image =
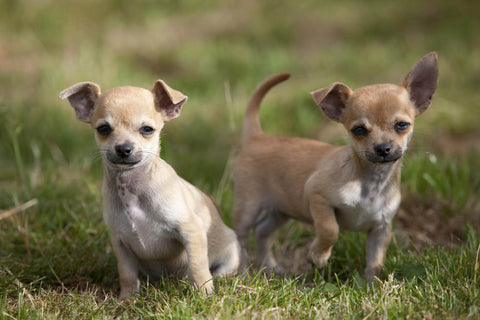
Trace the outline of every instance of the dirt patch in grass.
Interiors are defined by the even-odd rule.
[[[468,226],[480,231],[480,200],[472,194],[465,208],[460,209],[446,199],[434,196],[426,197],[411,194],[405,196],[394,223],[397,239],[401,241],[409,241],[414,247],[461,245],[465,239],[465,232]],[[440,130],[435,133],[434,137],[428,141],[430,147],[436,154],[449,156],[461,159],[469,158],[474,159],[480,155],[480,137],[477,131],[461,134],[453,134]],[[476,190],[480,189],[480,185],[476,185]],[[476,181],[472,176],[472,181]]]
[[[420,248],[426,246],[445,246],[460,245],[464,242],[466,229],[469,225],[476,230],[480,230],[480,218],[478,214],[480,210],[478,203],[476,208],[452,214],[454,209],[439,200],[431,200],[419,199],[419,197],[412,196],[404,201],[395,219],[395,234],[398,240],[404,242],[409,242],[416,248]]]

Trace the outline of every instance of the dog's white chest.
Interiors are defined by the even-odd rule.
[[[150,230],[144,230],[148,228],[148,224],[147,214],[141,209],[138,196],[130,192],[125,184],[118,182],[117,185],[118,194],[121,201],[122,202],[123,212],[126,218],[126,224],[124,227],[125,231],[130,231],[131,236],[136,239],[144,251],[147,247],[147,243],[145,243],[149,240],[145,237],[150,233]]]
[[[389,223],[397,211],[400,201],[400,193],[388,188],[379,188],[374,186],[370,188],[365,188],[360,181],[351,181],[343,186],[339,191],[334,203],[336,209],[337,221],[342,229],[357,231],[365,231],[379,224]]]
[[[160,219],[160,212],[155,212],[146,204],[141,202],[141,198],[136,194],[130,191],[127,185],[120,180],[122,179],[117,179],[116,188],[120,202],[118,205],[120,209],[112,220],[108,224],[119,237],[126,244],[141,258],[147,259],[160,258],[166,258],[170,255],[170,251],[177,251],[180,244],[176,238],[175,230],[169,227],[168,222]]]

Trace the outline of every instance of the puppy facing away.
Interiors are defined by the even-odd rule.
[[[279,74],[271,77],[258,86],[252,97],[244,117],[242,144],[234,162],[234,226],[241,245],[245,250],[250,230],[254,230],[256,246],[256,267],[282,272],[271,251],[271,234],[291,218],[313,224],[316,235],[309,251],[309,256],[320,269],[326,265],[340,230],[367,231],[365,279],[371,284],[383,265],[390,238],[392,220],[400,204],[400,175],[402,159],[412,135],[414,120],[428,108],[438,83],[438,56],[433,52],[421,58],[407,75],[401,86],[390,84],[375,84],[352,90],[344,84],[336,82],[327,87],[311,92],[313,99],[327,117],[344,125],[349,137],[349,146],[333,146],[319,141],[292,137],[269,137],[262,131],[259,120],[259,106],[266,93],[271,87],[289,78],[289,74]]]
[[[117,258],[121,289],[120,298],[128,298],[139,289],[138,271],[154,279],[167,275],[188,276],[196,287],[207,293],[213,292],[212,275],[228,275],[236,273],[240,262],[240,247],[235,233],[223,223],[218,209],[211,198],[177,175],[173,168],[159,157],[160,145],[160,134],[165,122],[178,117],[187,97],[180,92],[170,88],[163,80],[157,80],[151,91],[131,86],[117,87],[102,93],[98,85],[91,82],[82,82],[66,89],[59,94],[60,99],[68,98],[78,119],[89,124],[96,132],[95,137],[102,157],[104,169],[103,192],[103,213],[104,219],[111,232],[112,245]]]

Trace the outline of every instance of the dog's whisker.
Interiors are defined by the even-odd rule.
[[[94,153],[93,151],[91,155],[92,161],[96,161],[103,159],[102,155],[105,154],[106,154],[107,150],[96,150]]]

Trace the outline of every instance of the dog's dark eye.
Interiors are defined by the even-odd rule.
[[[114,130],[107,124],[105,124],[100,126],[96,129],[99,134],[103,136],[107,136]]]
[[[399,132],[402,131],[403,131],[409,128],[410,124],[410,123],[402,121],[398,122],[397,122],[394,127],[395,131]]]
[[[352,127],[351,132],[356,136],[364,136],[368,135],[368,130],[363,126],[357,126],[353,128]]]
[[[149,126],[144,126],[139,129],[141,130],[139,130],[142,135],[150,135],[154,133],[155,129]]]

